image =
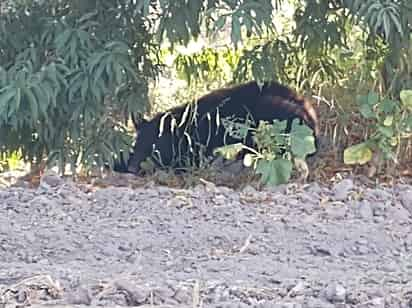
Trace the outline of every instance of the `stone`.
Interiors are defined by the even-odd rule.
[[[339,201],[343,201],[347,199],[350,191],[352,191],[354,188],[354,184],[352,180],[350,179],[345,179],[340,182],[334,185],[333,189],[334,199]]]

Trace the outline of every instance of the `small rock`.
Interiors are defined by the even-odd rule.
[[[410,233],[407,235],[406,236],[404,240],[403,239],[404,243],[404,246],[406,251],[408,252],[412,252],[412,234]]]
[[[27,290],[23,289],[20,289],[17,294],[16,299],[17,302],[20,303],[24,303],[27,299],[28,297]]]
[[[330,302],[333,303],[344,302],[346,297],[346,290],[341,284],[335,283],[330,283],[324,291],[324,298]]]
[[[340,182],[334,185],[333,190],[334,196],[336,201],[337,200],[342,201],[347,199],[349,192],[354,189],[354,184],[352,180],[350,179],[345,179]]]
[[[388,218],[389,216],[391,220],[396,221],[400,223],[404,221],[408,222],[408,219],[412,214],[409,210],[402,206],[398,204],[397,205],[389,207],[388,208]]]
[[[329,204],[325,206],[325,211],[327,214],[327,216],[333,219],[339,220],[345,218],[347,211],[347,206],[343,204]]]
[[[192,295],[188,287],[180,287],[176,292],[173,298],[181,304],[187,304],[191,303],[192,297]]]
[[[320,299],[312,297],[306,299],[304,303],[303,307],[308,308],[335,308],[335,305],[324,301]]]
[[[379,266],[379,270],[385,272],[391,273],[395,272],[399,269],[399,265],[394,261],[389,261],[389,262],[382,264]]]
[[[245,194],[250,195],[257,195],[259,193],[253,186],[249,185],[246,186],[246,188],[245,186],[242,192]]]
[[[401,193],[399,197],[400,199],[400,201],[404,208],[407,209],[412,215],[412,190],[408,190],[406,191]]]
[[[357,305],[357,307],[362,308],[383,308],[387,305],[385,305],[385,299],[383,298],[374,298],[370,300],[369,300],[364,303],[361,303]],[[391,306],[386,306],[388,307],[393,307]]]
[[[304,291],[306,287],[304,283],[303,282],[299,282],[290,290],[288,295],[291,297],[295,297],[300,295],[304,295]]]
[[[305,209],[309,208],[309,205],[315,205],[319,204],[320,198],[319,194],[309,193],[304,192],[300,194],[300,201],[305,205]]]
[[[122,291],[126,294],[127,302],[129,305],[133,306],[137,306],[142,304],[145,303],[146,299],[149,298],[150,291],[147,289],[140,287],[132,285],[130,282],[123,280],[119,280],[114,283],[114,284],[117,289]]]
[[[243,165],[243,161],[239,160],[236,161],[227,163],[226,162],[223,166],[221,170],[225,172],[227,172],[231,174],[238,175],[245,171],[245,166]]]
[[[358,217],[364,220],[368,221],[372,220],[373,216],[373,211],[368,201],[364,200],[364,201],[359,202],[356,210],[357,214]]]
[[[288,193],[288,185],[286,184],[282,184],[274,186],[269,186],[265,187],[265,191],[272,192],[270,193],[275,193],[285,195]]]
[[[305,189],[307,191],[310,193],[320,195],[322,192],[323,194],[323,189],[317,182],[313,182],[313,183],[308,184]]]
[[[156,289],[154,292],[156,297],[162,302],[169,304],[177,305],[178,303],[173,297],[175,293],[175,291],[171,288],[167,286]]]
[[[35,197],[30,201],[29,205],[33,207],[38,206],[44,206],[49,205],[51,201],[50,200],[49,198],[43,195],[40,195]]]
[[[66,296],[66,300],[68,304],[73,305],[90,305],[91,303],[91,297],[89,292],[87,289],[80,287],[78,289],[68,293]]]
[[[313,255],[318,256],[330,256],[332,255],[332,251],[325,245],[315,245],[311,247],[310,248],[310,249]]]
[[[62,185],[63,181],[63,180],[59,175],[54,172],[50,170],[51,171],[47,171],[41,178],[40,181],[40,185],[42,188],[55,187]]]
[[[372,205],[373,214],[375,217],[378,216],[385,216],[387,208],[390,208],[390,202],[386,201],[376,201],[378,202],[373,202]]]
[[[290,302],[281,302],[283,303],[273,304],[272,304],[267,307],[275,307],[277,306],[271,306],[274,305],[278,305],[277,307],[280,308],[299,308],[302,306],[296,303]]]

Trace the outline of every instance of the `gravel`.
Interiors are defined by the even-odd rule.
[[[41,180],[38,188],[11,187],[0,190],[0,306],[59,305],[99,306],[218,307],[300,307],[412,307],[412,187],[407,185],[365,187],[346,178],[330,188],[317,183],[301,185],[292,184],[260,191],[250,185],[239,191],[215,185],[204,181],[188,190],[149,185],[134,188],[112,186],[97,188],[48,175]]]

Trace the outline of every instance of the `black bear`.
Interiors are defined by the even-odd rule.
[[[317,116],[315,110],[309,101],[299,96],[291,89],[276,82],[268,82],[261,85],[253,81],[247,83],[214,91],[189,104],[179,106],[168,111],[158,114],[150,121],[142,120],[138,121],[134,120],[137,136],[133,151],[127,163],[128,172],[138,173],[140,169],[140,163],[150,156],[160,165],[167,166],[187,158],[193,161],[199,155],[199,151],[203,150],[206,156],[213,155],[213,150],[224,145],[239,143],[238,139],[233,138],[226,133],[221,120],[232,117],[245,120],[250,114],[256,124],[260,121],[287,120],[288,126],[286,130],[290,130],[292,120],[298,118],[309,126],[314,131],[315,139],[319,132]]]

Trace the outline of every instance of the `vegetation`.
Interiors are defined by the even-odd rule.
[[[239,140],[241,146],[234,148],[238,151],[245,150],[249,152],[244,157],[244,165],[248,167],[252,167],[258,175],[261,175],[261,183],[268,185],[275,185],[287,183],[292,175],[293,167],[293,162],[298,159],[304,161],[309,154],[313,154],[316,150],[315,145],[315,139],[313,135],[313,131],[306,125],[298,123],[298,119],[292,122],[290,133],[285,133],[287,126],[287,121],[282,121],[274,120],[272,124],[262,120],[254,129],[251,123],[252,119],[248,119],[244,122],[233,119],[224,119],[223,123],[228,134],[232,137]],[[251,132],[253,140],[256,145],[256,149],[248,147],[245,143],[246,137]]]
[[[63,173],[66,163],[75,171],[80,167],[88,168],[110,163],[122,150],[126,155],[133,139],[127,131],[128,115],[132,112],[148,112],[153,105],[149,100],[151,87],[156,88],[156,79],[167,74],[187,82],[184,97],[177,97],[177,102],[190,100],[188,93],[198,96],[208,90],[228,83],[254,79],[259,81],[276,79],[309,94],[314,94],[319,102],[331,102],[329,112],[332,123],[324,120],[324,132],[346,132],[342,146],[367,143],[367,151],[364,146],[352,147],[347,152],[359,157],[363,152],[369,157],[375,153],[396,153],[397,162],[405,161],[411,153],[409,92],[412,88],[411,39],[412,5],[409,0],[207,0],[201,1],[179,0],[60,0],[10,0],[0,3],[0,155],[20,152],[24,160],[36,164],[46,157],[51,165],[58,165]],[[181,47],[204,41],[204,46],[193,53],[180,53]],[[354,138],[349,123],[358,123],[356,129],[362,131],[362,139]],[[349,159],[346,153],[346,163],[363,162],[370,159]],[[357,101],[354,93],[368,96]],[[172,57],[172,66],[167,65],[167,57]],[[353,121],[365,116],[369,121]],[[388,112],[389,101],[394,107]]]
[[[396,151],[403,140],[410,140],[412,136],[412,90],[406,90],[400,92],[400,101],[389,99],[388,98],[380,99],[377,93],[371,92],[369,94],[358,97],[359,111],[362,117],[366,121],[369,133],[365,141],[350,147],[345,150],[344,161],[348,164],[364,164],[372,160],[373,156],[373,152],[378,153],[383,160],[390,160],[397,164],[399,153]]]

